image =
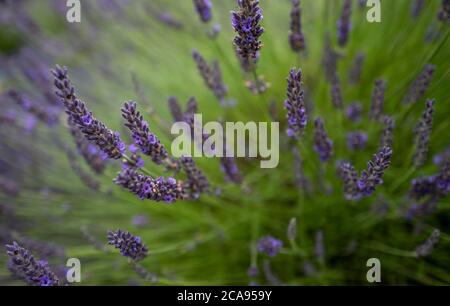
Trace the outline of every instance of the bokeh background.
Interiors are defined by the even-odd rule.
[[[246,88],[247,75],[242,71],[234,50],[230,11],[238,9],[235,0],[212,0],[212,20],[206,23],[201,21],[192,1],[99,0],[82,2],[81,23],[68,23],[65,18],[67,8],[62,0],[0,1],[0,259],[0,285],[24,285],[10,272],[4,245],[16,240],[39,258],[46,259],[54,270],[63,275],[67,258],[78,257],[82,265],[82,285],[331,285],[366,285],[367,259],[374,257],[381,260],[382,284],[408,284],[437,285],[450,284],[450,204],[448,196],[439,197],[431,211],[414,213],[422,203],[409,195],[412,179],[437,174],[449,155],[450,24],[437,18],[444,2],[432,0],[415,10],[418,1],[399,0],[382,2],[381,23],[369,23],[366,19],[367,8],[358,1],[352,1],[351,30],[346,47],[337,45],[336,25],[342,11],[343,1],[301,0],[302,25],[307,49],[298,54],[288,45],[291,1],[262,0],[264,34],[257,72],[271,85],[265,93],[256,95]],[[214,187],[213,191],[194,201],[180,201],[170,204],[143,201],[111,182],[121,167],[120,161],[109,161],[102,175],[94,173],[79,154],[66,122],[66,115],[54,92],[50,70],[57,64],[67,66],[78,95],[101,121],[131,143],[120,113],[124,101],[135,100],[153,131],[169,149],[172,137],[167,126],[172,120],[167,103],[169,96],[176,96],[184,108],[190,96],[196,96],[204,121],[267,121],[269,116],[280,121],[280,163],[276,169],[260,169],[258,159],[236,159],[243,178],[240,184],[225,181],[219,159],[197,158],[196,162]],[[348,160],[361,171],[377,150],[384,124],[368,119],[374,82],[379,78],[386,80],[384,113],[396,119],[392,162],[375,193],[358,201],[346,201],[337,169],[340,161]],[[310,118],[303,136],[296,144],[302,163],[293,154],[285,132],[287,115],[282,103],[286,98],[286,79],[292,67],[302,68],[307,109]],[[361,120],[355,123],[333,107],[330,86],[325,77],[323,60],[327,38],[338,59],[337,67],[345,107],[358,100],[362,106]],[[147,271],[145,280],[116,249],[107,245],[107,230],[121,229],[141,237],[150,253],[139,265]],[[192,49],[196,49],[209,61],[218,60],[234,106],[222,107],[203,81],[192,57]],[[428,152],[424,166],[414,167],[414,129],[425,108],[425,99],[437,99]],[[313,119],[321,115],[334,146],[333,158],[324,165],[313,149]],[[430,86],[418,102],[406,105],[402,102],[412,83],[428,62],[436,67]],[[278,256],[270,257],[257,251],[258,240],[268,234],[284,242]],[[347,132],[365,131],[369,138],[363,150],[350,150],[347,144]],[[415,250],[428,239],[434,228],[441,231],[440,239],[428,256],[418,257]],[[350,83],[349,72],[359,53],[364,55],[360,80]],[[27,96],[30,104],[18,105],[7,93],[12,89]],[[293,217],[297,222],[295,242],[288,240],[287,227]],[[165,176],[164,170],[146,159],[146,168]],[[247,269],[253,265],[258,266],[259,274],[250,278]]]

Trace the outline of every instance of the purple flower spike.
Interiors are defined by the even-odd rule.
[[[271,236],[266,236],[262,238],[261,238],[258,243],[258,251],[261,253],[266,253],[268,256],[273,257],[277,255],[281,249],[283,245],[282,241],[275,238]]]
[[[130,168],[126,168],[115,178],[114,182],[118,185],[123,187],[135,194],[141,199],[149,199],[158,202],[162,201],[170,203],[180,199],[184,199],[186,197],[184,188],[182,182],[178,182],[171,178],[165,180],[165,179],[161,177],[156,179],[139,173]]]
[[[351,29],[351,15],[352,1],[350,0],[344,0],[344,4],[342,9],[342,13],[337,25],[337,31],[338,43],[340,46],[344,46],[347,44],[349,33]]]
[[[424,95],[430,84],[432,80],[435,69],[435,65],[427,64],[419,75],[414,81],[411,85],[403,101],[405,103],[415,103],[419,101]]]
[[[66,112],[72,122],[76,125],[89,141],[94,142],[103,152],[107,154],[109,158],[116,159],[121,158],[125,150],[125,145],[121,140],[119,134],[107,128],[104,124],[93,117],[91,112],[87,108],[84,102],[77,98],[75,94],[75,89],[72,85],[67,72],[67,68],[63,68],[56,66],[55,70],[51,70],[55,78],[54,84],[57,89],[55,93],[60,99],[62,104],[66,107]]]
[[[383,121],[384,125],[380,142],[380,148],[387,147],[392,147],[393,141],[393,132],[395,125],[395,120],[394,118],[389,116],[385,116]]]
[[[285,100],[284,104],[287,111],[288,125],[289,127],[287,131],[289,137],[293,137],[293,136],[297,137],[301,136],[306,125],[307,121],[307,117],[306,110],[304,102],[304,93],[302,83],[302,73],[301,69],[297,70],[291,69],[288,79],[287,94],[287,100]]]
[[[337,109],[342,109],[343,107],[343,100],[339,76],[335,73],[331,81],[331,92],[332,102],[333,106]]]
[[[363,53],[358,53],[355,58],[352,66],[349,72],[349,80],[350,84],[355,84],[359,82],[361,78],[362,71],[362,67],[365,59],[365,57]]]
[[[145,121],[139,111],[137,111],[135,102],[130,101],[130,102],[124,104],[124,107],[122,107],[122,116],[126,121],[125,125],[129,128],[132,134],[132,137],[136,145],[140,148],[142,153],[151,157],[152,161],[158,164],[162,164],[165,159],[168,158],[168,153],[165,148],[160,142],[156,136],[150,132],[148,123]]]
[[[358,186],[358,175],[352,164],[348,162],[345,162],[340,165],[338,171],[339,169],[339,175],[342,179],[344,182],[344,190],[345,198],[348,200],[356,200],[360,198],[360,194]]]
[[[304,33],[302,31],[301,15],[300,0],[292,0],[292,6],[290,15],[291,15],[290,29],[289,40],[291,48],[294,52],[299,52],[306,49]]]
[[[414,157],[414,162],[416,167],[422,166],[426,160],[427,156],[430,136],[432,130],[432,126],[434,110],[434,106],[435,100],[427,100],[426,104],[426,108],[422,116],[422,118],[417,125],[415,129],[416,141],[416,149]]]
[[[357,102],[354,102],[347,107],[346,112],[346,116],[351,120],[354,122],[359,122],[361,119],[361,114],[363,110],[361,103]]]
[[[122,231],[120,229],[116,231],[109,231],[107,236],[108,240],[108,244],[113,245],[115,248],[120,250],[121,255],[128,257],[135,261],[139,261],[145,258],[148,254],[148,250],[146,246],[142,242],[140,237],[132,235],[131,233]]]
[[[220,161],[221,165],[221,169],[225,176],[225,180],[238,184],[242,183],[242,177],[238,167],[234,158],[232,157],[222,157]]]
[[[209,182],[205,176],[197,167],[194,161],[191,157],[181,157],[181,160],[180,160],[182,168],[186,174],[187,178],[187,182],[185,184],[185,188],[190,198],[195,199],[199,197],[201,193],[209,190],[210,186]]]
[[[360,150],[364,149],[368,139],[367,133],[358,131],[356,132],[351,132],[347,134],[347,145],[349,149],[354,150]]]
[[[360,191],[363,195],[368,196],[372,194],[377,186],[383,183],[382,177],[385,170],[389,167],[391,159],[392,153],[392,149],[389,147],[384,147],[376,154],[374,156],[372,160],[368,162],[367,170],[364,170],[358,182],[358,187]]]
[[[36,261],[33,256],[29,251],[20,246],[16,241],[11,245],[6,245],[7,254],[10,258],[9,268],[18,277],[24,280],[29,284],[35,286],[58,286],[60,281],[56,275],[50,269],[47,262],[42,260]]]
[[[329,139],[323,124],[323,122],[321,118],[316,118],[314,124],[315,124],[314,137],[314,149],[319,155],[320,161],[325,162],[329,160],[332,155],[333,151],[333,142]]]
[[[193,50],[192,54],[195,61],[198,69],[204,81],[207,86],[214,94],[220,102],[221,104],[225,104],[225,98],[228,92],[227,88],[223,81],[222,76],[221,70],[218,62],[214,62],[210,66],[197,50]]]
[[[259,6],[259,0],[236,0],[239,7],[239,11],[232,11],[232,25],[237,35],[234,39],[234,43],[237,52],[242,62],[243,66],[253,67],[257,62],[259,55],[259,51],[262,47],[262,43],[258,38],[263,34],[264,30],[259,23],[263,19],[262,10]]]
[[[382,118],[384,106],[384,99],[386,87],[386,82],[381,79],[379,79],[375,81],[375,87],[372,96],[371,106],[369,114],[369,117],[374,120],[379,120]]]
[[[210,0],[193,0],[196,10],[199,15],[202,22],[206,23],[210,21],[212,17],[212,13],[211,8],[212,10],[212,4]]]

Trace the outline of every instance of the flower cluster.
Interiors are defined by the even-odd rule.
[[[198,169],[194,161],[191,157],[181,157],[180,162],[182,168],[186,174],[187,178],[187,182],[185,184],[185,188],[187,193],[191,199],[197,199],[200,195],[200,193],[208,191],[210,187],[210,185],[207,179],[203,173]]]
[[[333,142],[329,139],[322,120],[321,118],[316,118],[314,122],[315,129],[314,132],[314,149],[319,155],[320,161],[324,162],[328,161],[331,157],[333,152]]]
[[[224,104],[224,100],[228,92],[228,90],[222,79],[222,75],[218,61],[213,62],[211,67],[197,50],[193,50],[192,54],[195,61],[198,69],[204,81],[207,86],[214,94],[222,105]]]
[[[290,16],[291,16],[289,40],[291,47],[294,52],[299,52],[306,49],[304,34],[302,30],[301,15],[300,0],[292,0],[292,6]]]
[[[10,268],[15,275],[24,280],[30,285],[39,286],[58,286],[60,282],[57,276],[50,269],[47,262],[43,260],[37,261],[29,251],[20,246],[17,242],[13,242],[13,244],[6,246],[7,253],[10,258]]]
[[[206,22],[205,23],[210,21],[212,17],[212,11],[211,13],[212,5],[212,4],[210,0],[193,0],[196,10],[199,15],[202,22]]]
[[[428,145],[432,127],[435,100],[427,100],[426,104],[426,108],[422,116],[422,118],[417,125],[415,129],[416,141],[416,149],[414,157],[414,162],[417,167],[422,166],[426,159],[428,151]]]
[[[238,184],[242,183],[242,176],[236,163],[235,159],[232,157],[227,157],[223,156],[225,157],[221,157],[220,161],[221,167],[222,172],[225,174],[225,180]]]
[[[364,149],[368,139],[367,133],[359,131],[355,131],[357,132],[351,132],[347,134],[347,145],[349,149],[354,150],[360,150]]]
[[[355,169],[352,164],[348,162],[345,162],[340,164],[339,169],[339,174],[342,179],[344,182],[344,194],[346,199],[349,200],[355,200],[359,199],[361,195],[360,194],[358,186],[358,175]]]
[[[393,131],[395,127],[395,120],[393,117],[389,116],[384,116],[384,127],[382,133],[382,135],[380,141],[380,148],[387,147],[392,147],[393,141]]]
[[[438,13],[438,18],[440,21],[450,23],[450,0],[442,0],[441,8]]]
[[[287,134],[290,137],[297,137],[301,135],[306,125],[307,121],[307,117],[306,110],[304,102],[304,94],[302,82],[302,73],[301,69],[297,70],[291,69],[288,79],[287,94],[287,100],[285,100],[284,105],[287,110],[288,125]]]
[[[181,181],[176,181],[173,177],[166,178],[160,177],[156,179],[139,173],[135,170],[131,168],[127,168],[121,171],[114,180],[116,184],[125,188],[135,194],[141,199],[150,199],[158,202],[163,201],[167,203],[171,203],[177,200],[185,198],[185,193],[183,185]]]
[[[362,53],[358,53],[355,58],[352,66],[350,70],[349,71],[349,80],[350,84],[356,84],[360,80],[362,72],[362,67],[365,59],[365,55]]]
[[[389,147],[384,147],[376,154],[374,156],[372,160],[368,162],[367,170],[364,170],[358,182],[358,187],[360,191],[364,195],[369,196],[375,191],[375,187],[383,183],[382,177],[385,170],[389,167],[391,159],[392,153],[392,149]]]
[[[361,119],[361,114],[363,110],[361,103],[357,102],[353,102],[355,103],[351,103],[346,109],[346,113],[345,111],[347,117],[354,122],[359,122]]]
[[[349,33],[351,28],[351,16],[352,0],[345,0],[344,3],[341,16],[337,24],[337,30],[338,44],[341,46],[345,46],[348,40]]]
[[[261,253],[266,253],[268,256],[273,257],[277,255],[281,249],[283,245],[282,241],[275,238],[271,236],[265,236],[258,241],[258,251]]]
[[[48,107],[44,107],[37,103],[33,102],[27,97],[21,94],[14,90],[9,90],[8,95],[13,101],[19,105],[26,111],[33,115],[40,120],[50,126],[57,124],[59,120],[58,118],[58,114],[55,108]]]
[[[122,110],[122,116],[126,121],[125,126],[129,128],[132,134],[133,141],[140,149],[142,153],[151,157],[152,161],[158,164],[162,164],[165,159],[168,158],[168,153],[164,146],[160,142],[156,135],[150,132],[148,123],[144,120],[142,115],[136,108],[136,103],[131,101],[123,105]]]
[[[55,76],[54,84],[57,88],[56,93],[66,108],[66,112],[70,118],[71,121],[76,125],[89,141],[93,142],[105,153],[112,159],[120,159],[125,150],[125,145],[120,138],[120,134],[109,129],[101,122],[94,118],[92,113],[90,112],[82,101],[75,96],[75,89],[72,85],[68,76],[67,68],[62,68],[56,65],[56,69],[52,70],[52,74]]]
[[[239,11],[232,11],[232,25],[237,34],[237,35],[234,39],[234,43],[237,52],[240,58],[245,65],[251,66],[255,65],[259,55],[259,51],[262,47],[262,43],[258,38],[263,34],[264,30],[259,23],[263,19],[262,10],[259,6],[259,0],[238,0]]]
[[[375,87],[373,93],[371,102],[371,106],[369,116],[372,119],[377,120],[381,119],[382,115],[383,115],[384,103],[384,99],[386,87],[386,82],[381,79],[379,79],[375,81]]]
[[[404,99],[404,103],[415,103],[419,101],[424,95],[430,84],[432,80],[435,69],[435,66],[431,64],[426,64],[419,76],[414,81],[411,85]]]
[[[450,191],[450,161],[447,161],[443,166],[441,170],[438,174],[425,177],[421,177],[413,180],[411,188],[409,192],[409,196],[414,199],[418,200],[427,197],[431,197],[432,200],[435,200],[439,198],[447,195]]]
[[[70,117],[68,119],[68,124],[69,128],[77,147],[79,154],[82,155],[86,162],[95,173],[99,174],[103,173],[106,166],[106,161],[107,157],[104,152],[99,151],[97,147],[88,141],[77,127]]]
[[[121,254],[126,257],[128,257],[135,261],[139,261],[145,258],[148,254],[148,250],[146,246],[142,242],[140,237],[132,235],[131,233],[122,231],[120,229],[116,231],[108,231],[107,237],[108,239],[108,244],[113,245],[117,249],[119,249]]]
[[[331,80],[331,94],[332,102],[333,106],[337,109],[342,109],[343,105],[343,99],[339,77],[336,72]]]

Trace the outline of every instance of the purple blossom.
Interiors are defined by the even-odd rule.
[[[341,46],[345,46],[348,40],[349,33],[351,29],[351,15],[352,1],[350,0],[344,0],[344,4],[342,10],[341,16],[337,24],[337,30],[338,44]]]
[[[197,50],[193,50],[192,54],[195,61],[198,69],[204,81],[207,86],[214,94],[222,105],[225,103],[224,100],[228,92],[227,88],[223,81],[222,76],[221,70],[218,62],[214,62],[210,66]]]
[[[126,148],[125,145],[120,138],[120,134],[109,129],[101,122],[94,118],[92,114],[86,107],[84,102],[77,98],[75,94],[75,89],[71,84],[67,71],[67,68],[62,68],[56,65],[56,69],[51,71],[55,78],[54,83],[57,89],[56,94],[60,99],[61,103],[66,107],[66,112],[70,118],[85,136],[88,140],[93,142],[105,153],[112,159],[120,159]],[[90,117],[92,120],[86,125],[86,116]]]
[[[179,122],[183,121],[183,113],[181,108],[176,97],[172,96],[168,98],[168,101],[169,109],[174,120],[174,122]]]
[[[381,79],[379,79],[375,81],[375,85],[374,90],[372,95],[371,106],[369,114],[369,117],[374,120],[380,120],[383,114],[385,90],[386,90],[386,82]]]
[[[435,100],[433,99],[431,100],[427,100],[426,104],[426,108],[419,123],[416,126],[414,131],[416,138],[416,149],[414,157],[414,163],[416,167],[422,166],[426,160],[428,150],[430,135],[432,130],[432,126],[434,110],[434,106]]]
[[[197,199],[200,195],[200,193],[208,191],[210,187],[210,185],[207,179],[203,173],[197,167],[194,161],[191,157],[181,157],[180,162],[181,162],[181,166],[185,173],[187,177],[187,181],[184,186],[190,198]]]
[[[438,13],[438,20],[441,20],[439,21],[450,23],[450,0],[442,0],[441,8]]]
[[[344,162],[339,165],[339,170],[338,168],[339,175],[342,179],[344,182],[344,194],[346,199],[349,200],[357,200],[361,197],[358,186],[358,175],[355,169],[351,163],[349,162]]]
[[[6,245],[7,254],[10,258],[10,262],[9,265],[10,269],[15,275],[24,280],[29,284],[35,286],[59,286],[59,279],[50,269],[47,262],[43,260],[36,261],[31,253],[22,247],[15,241],[10,245]]]
[[[393,117],[389,116],[385,116],[383,120],[384,126],[381,137],[380,142],[380,148],[387,147],[392,147],[393,141],[393,131],[395,127],[395,120]]]
[[[132,235],[131,233],[122,231],[120,229],[116,231],[108,231],[107,237],[108,239],[108,244],[113,245],[115,248],[120,250],[121,255],[128,257],[135,261],[139,261],[145,258],[148,254],[148,250],[146,246],[142,242],[140,237]]]
[[[329,33],[327,32],[325,36],[324,51],[323,50],[322,60],[322,64],[324,69],[326,80],[331,83],[334,79],[336,75],[337,71],[337,63],[340,56],[332,47],[331,45],[331,41]]]
[[[350,84],[355,84],[359,82],[361,78],[362,71],[362,67],[365,59],[365,55],[361,52],[356,55],[353,64],[349,72],[349,80]]]
[[[265,236],[258,241],[258,251],[261,253],[266,253],[268,256],[273,257],[277,255],[281,249],[283,245],[282,241],[275,238],[271,236]]]
[[[351,132],[347,134],[347,145],[349,149],[354,150],[360,150],[364,149],[368,139],[367,133],[359,131],[355,131],[357,132]]]
[[[391,159],[392,153],[392,149],[389,147],[383,147],[378,153],[374,155],[372,160],[368,162],[367,170],[364,170],[358,182],[358,187],[360,191],[363,195],[368,196],[372,194],[377,186],[383,183],[382,177],[385,170],[389,167]]]
[[[237,35],[233,40],[238,54],[243,63],[248,66],[253,67],[256,63],[259,56],[259,51],[262,47],[262,43],[258,38],[263,34],[264,30],[259,23],[263,19],[262,10],[259,6],[259,0],[236,0],[239,7],[239,11],[232,11],[232,25]]]
[[[44,107],[39,103],[35,101],[31,101],[25,94],[21,94],[14,90],[9,90],[7,94],[8,94],[9,98],[23,108],[23,109],[37,118],[41,121],[50,126],[53,126],[58,123],[59,119],[58,120],[58,115],[54,107]]]
[[[212,17],[212,13],[211,8],[212,10],[212,5],[210,0],[193,0],[196,10],[200,17],[201,21],[205,23],[210,21]]]
[[[162,164],[164,160],[168,158],[168,153],[164,146],[160,142],[158,138],[154,134],[150,132],[148,123],[143,119],[143,117],[139,111],[137,111],[135,102],[130,101],[130,102],[124,104],[122,108],[122,116],[126,121],[125,126],[129,128],[132,134],[133,139],[135,144],[139,147],[142,153],[151,157],[152,161],[158,164]]]
[[[137,215],[132,218],[132,224],[137,227],[142,227],[148,224],[148,218],[145,216],[141,215]]]
[[[287,111],[288,124],[287,135],[290,137],[298,137],[302,134],[305,127],[307,123],[307,117],[306,110],[304,102],[304,94],[302,82],[302,73],[301,69],[297,70],[291,69],[288,79],[287,94],[287,100],[285,100],[284,105]]]
[[[303,167],[303,161],[300,155],[300,153],[297,147],[293,147],[292,152],[293,152],[294,160],[294,166],[295,184],[297,187],[302,189],[306,191],[309,191],[310,187],[310,183],[307,179],[304,174]]]
[[[411,16],[415,19],[419,16],[424,7],[425,1],[423,0],[414,0],[411,6]]]
[[[292,0],[292,6],[290,16],[291,16],[290,25],[290,29],[289,40],[291,48],[294,52],[299,52],[306,49],[304,33],[302,32],[301,11],[300,4],[300,0]]]
[[[114,181],[118,185],[127,189],[138,196],[141,200],[148,199],[158,202],[163,201],[167,203],[171,203],[175,201],[186,197],[183,185],[181,181],[177,181],[170,177],[166,179],[162,177],[156,178],[156,179],[139,173],[129,167],[118,174]]]
[[[83,157],[86,162],[95,173],[100,174],[105,170],[106,164],[104,157],[104,153],[96,149],[98,148],[92,144],[86,139],[82,133],[75,124],[69,117],[68,120],[68,125],[72,135],[77,147],[78,152]]]
[[[321,118],[316,118],[314,122],[315,127],[314,134],[314,149],[319,155],[319,157],[320,161],[325,162],[329,160],[333,153],[333,142],[329,139],[323,124],[323,122]]]
[[[409,194],[410,198],[418,200],[427,197],[433,199],[437,199],[446,196],[450,191],[450,161],[447,161],[442,167],[442,168],[438,174],[433,175],[426,177],[422,177],[412,180],[412,185]]]
[[[415,103],[419,101],[424,95],[430,84],[432,80],[435,69],[435,66],[431,64],[426,64],[422,71],[418,76],[413,82],[410,87],[403,101],[405,103]]]
[[[221,167],[222,172],[225,174],[225,178],[226,180],[234,183],[239,184],[242,182],[242,176],[236,163],[235,159],[232,157],[227,157],[223,156],[225,157],[221,157],[220,161]]]
[[[248,268],[247,273],[248,277],[251,278],[256,278],[258,276],[259,272],[259,270],[257,266],[256,265],[252,265]]]
[[[331,94],[332,102],[333,106],[337,109],[342,109],[343,105],[343,99],[339,77],[336,72],[335,74],[331,81]]]
[[[361,103],[357,102],[354,102],[347,107],[346,112],[346,116],[351,120],[355,122],[359,122],[361,119],[361,114],[363,109]]]

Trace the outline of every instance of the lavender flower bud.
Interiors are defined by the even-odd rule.
[[[316,118],[314,122],[315,126],[314,135],[314,149],[319,155],[320,161],[325,162],[332,156],[333,150],[333,142],[329,139],[323,124],[323,122],[321,118]]]
[[[383,122],[384,120],[384,126],[380,142],[380,148],[387,147],[392,147],[393,141],[393,130],[395,126],[395,120],[394,118],[389,116],[385,116]]]
[[[82,133],[77,127],[70,117],[68,119],[68,124],[72,135],[76,144],[79,154],[81,154],[86,162],[95,173],[99,174],[103,173],[106,166],[106,160],[107,156],[102,152],[98,150],[96,146],[92,144],[86,139]]]
[[[361,103],[357,102],[354,102],[347,107],[346,112],[346,116],[351,120],[354,122],[359,122],[361,119],[362,107]]]
[[[187,182],[185,183],[185,187],[190,198],[195,199],[199,197],[201,193],[209,190],[210,186],[209,182],[205,176],[196,166],[194,160],[190,157],[181,157],[180,161],[182,168],[186,174],[187,178]]]
[[[348,162],[345,162],[340,164],[339,169],[339,175],[342,179],[344,182],[344,194],[346,199],[349,200],[357,200],[361,197],[360,196],[358,185],[358,175],[355,169],[352,164]]]
[[[355,58],[352,66],[349,72],[349,80],[350,84],[355,84],[359,82],[361,78],[362,71],[362,67],[365,59],[365,57],[363,53],[358,53]]]
[[[418,246],[415,251],[416,255],[416,257],[425,257],[431,254],[433,250],[437,244],[439,242],[441,233],[438,229],[434,229],[430,236],[423,244]]]
[[[450,0],[442,0],[442,3],[440,11],[438,13],[438,20],[441,20],[439,21],[450,23]]]
[[[160,142],[156,135],[150,132],[148,123],[145,121],[139,111],[137,111],[135,102],[130,101],[130,102],[124,104],[124,107],[122,107],[122,116],[126,121],[125,126],[129,128],[132,134],[133,139],[135,144],[139,147],[142,153],[151,157],[152,161],[158,164],[162,164],[165,159],[168,158],[168,153],[164,146]]]
[[[374,120],[379,120],[381,117],[383,113],[384,103],[384,99],[386,87],[386,85],[385,81],[379,79],[375,81],[375,87],[373,92],[371,104],[371,108],[369,113],[369,117]]]
[[[342,9],[342,13],[340,18],[338,21],[337,26],[337,30],[338,44],[341,46],[345,46],[348,40],[349,33],[351,28],[351,15],[352,1],[350,0],[344,0],[344,4]]]
[[[368,139],[367,133],[359,131],[355,132],[351,132],[347,134],[347,145],[349,149],[354,150],[360,150],[364,149]]]
[[[374,155],[372,160],[368,162],[367,170],[364,170],[358,182],[358,187],[361,192],[366,196],[370,195],[375,191],[375,187],[383,183],[382,177],[385,170],[389,167],[391,159],[392,153],[392,149],[389,147],[383,147],[378,153]]]
[[[259,23],[262,19],[262,10],[259,6],[259,0],[236,0],[239,7],[239,11],[232,11],[232,25],[237,35],[234,39],[234,43],[236,50],[243,62],[252,67],[255,65],[259,56],[259,51],[262,47],[262,43],[258,38],[263,34],[264,30]]]
[[[223,172],[225,174],[225,178],[226,180],[234,183],[239,184],[242,182],[242,176],[236,163],[235,159],[232,157],[222,157],[220,160],[222,173]]]
[[[427,100],[426,104],[426,108],[422,116],[422,118],[417,125],[415,129],[416,141],[416,149],[414,157],[414,163],[416,167],[422,166],[426,159],[428,151],[429,140],[432,129],[432,123],[433,119],[434,107],[435,99],[431,100]]]
[[[130,168],[122,170],[114,180],[117,185],[122,186],[138,196],[141,200],[148,199],[158,202],[163,201],[167,203],[171,203],[177,200],[186,198],[183,183],[180,181],[178,182],[171,177],[167,178],[160,177],[156,179],[139,173],[133,169]]]
[[[343,105],[343,99],[342,94],[339,77],[338,76],[336,72],[333,78],[332,77],[331,86],[331,94],[333,106],[337,109],[342,109]]]
[[[212,17],[212,11],[211,13],[212,5],[212,4],[210,0],[193,0],[196,10],[202,22],[206,23],[210,21]]]
[[[55,78],[54,83],[57,89],[56,94],[60,99],[66,108],[66,112],[70,118],[78,127],[88,140],[92,141],[97,144],[98,147],[112,159],[120,159],[125,150],[125,145],[120,138],[120,134],[109,129],[101,122],[94,118],[92,113],[87,108],[84,103],[75,96],[75,89],[71,84],[70,80],[67,73],[67,68],[62,68],[56,65],[56,69],[51,71]]]
[[[262,253],[266,253],[268,256],[273,257],[277,255],[281,249],[283,245],[282,241],[275,238],[271,236],[266,236],[262,238],[261,238],[258,243],[258,252]]]
[[[423,9],[425,2],[424,4],[424,0],[414,0],[411,6],[411,16],[415,19],[418,17]]]
[[[422,71],[414,81],[411,85],[403,101],[405,103],[415,103],[419,101],[424,95],[430,84],[432,80],[435,69],[435,66],[430,64],[426,64]]]
[[[296,239],[297,235],[297,219],[292,217],[288,225],[287,232],[287,236],[288,240],[294,241]]]
[[[172,96],[168,98],[168,101],[169,109],[175,122],[179,122],[183,121],[183,113],[176,97]]]
[[[47,262],[43,260],[36,261],[33,256],[29,251],[23,248],[15,242],[11,245],[6,245],[7,254],[10,258],[10,269],[20,278],[26,281],[28,284],[36,286],[59,286],[59,280],[57,276],[50,269]]]
[[[305,42],[305,38],[302,30],[301,15],[300,0],[292,0],[292,6],[290,16],[291,16],[290,25],[290,29],[289,40],[291,47],[294,52],[299,52],[306,49]]]
[[[287,100],[285,100],[284,105],[288,113],[287,115],[289,128],[287,130],[287,135],[291,137],[298,137],[302,134],[307,122],[307,117],[306,110],[304,102],[304,94],[302,82],[302,73],[301,69],[297,70],[291,69],[288,79],[287,94]]]
[[[322,66],[323,64],[326,79],[328,82],[332,82],[336,74],[337,70],[337,62],[339,58],[339,54],[334,50],[333,49],[331,45],[331,41],[329,33],[326,33],[324,47],[324,49],[322,57]]]
[[[217,97],[221,104],[224,104],[224,100],[228,92],[227,88],[223,81],[221,71],[218,62],[213,62],[212,66],[209,66],[205,60],[197,50],[193,50],[193,57],[197,65],[199,72],[208,88],[213,92],[216,97]]]
[[[19,105],[26,111],[35,116],[40,120],[50,126],[53,126],[58,123],[59,119],[58,118],[57,113],[55,108],[48,107],[46,108],[37,103],[33,102],[23,95],[20,94],[14,90],[9,90],[8,95],[13,101]]]
[[[113,245],[115,248],[120,250],[121,255],[128,257],[135,261],[139,261],[145,258],[148,254],[148,250],[146,246],[142,242],[140,237],[135,236],[128,232],[124,232],[120,230],[114,231],[108,231],[107,237],[108,239],[108,244]]]
[[[298,149],[296,148],[298,147],[294,147],[292,150],[294,158],[294,166],[295,184],[297,187],[307,191],[310,189],[310,183],[307,179],[304,174],[303,167],[303,162]]]

